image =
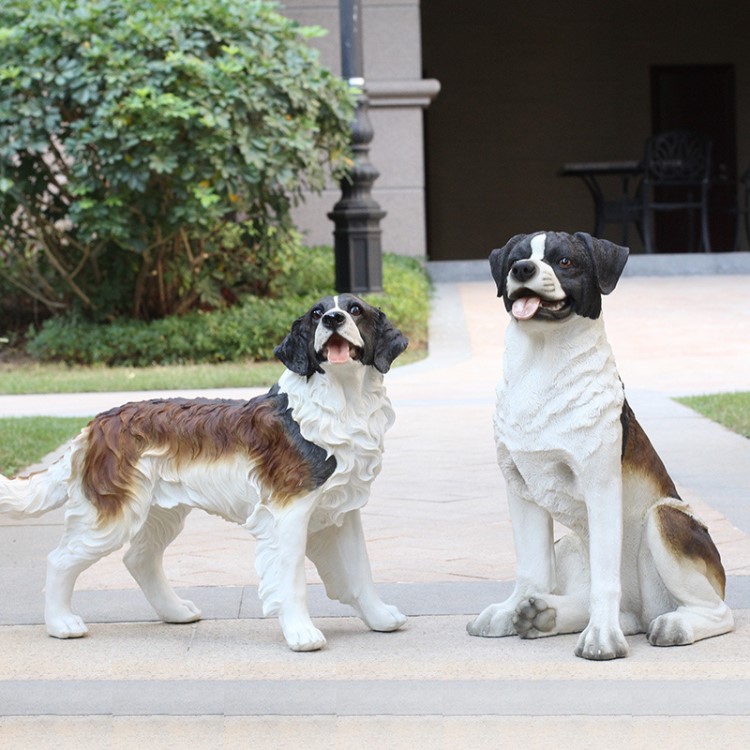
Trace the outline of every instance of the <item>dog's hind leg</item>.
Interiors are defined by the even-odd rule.
[[[63,639],[83,637],[88,631],[83,619],[72,611],[71,600],[75,584],[80,574],[98,560],[121,547],[127,540],[127,533],[122,524],[112,524],[102,528],[97,525],[96,511],[85,502],[75,507],[68,506],[65,521],[65,533],[58,547],[48,555],[45,595],[45,620],[48,633],[54,637]]]
[[[384,632],[396,630],[405,624],[407,618],[394,606],[385,604],[377,593],[373,581],[359,510],[345,513],[342,525],[327,527],[308,536],[307,555],[314,563],[324,583],[329,597],[350,605],[356,609],[361,618],[370,629]]]
[[[59,546],[48,555],[48,559],[45,592],[45,623],[49,635],[61,639],[82,637],[87,634],[88,630],[82,618],[72,611],[71,601],[75,584],[79,575],[100,557],[81,557],[63,541]]]
[[[162,620],[172,623],[188,623],[201,619],[201,611],[190,601],[178,597],[169,583],[163,570],[163,555],[166,548],[181,532],[190,509],[182,504],[169,509],[152,506],[146,519],[138,533],[133,538],[130,547],[123,559],[127,568],[142,590],[151,605]]]
[[[646,535],[648,549],[659,577],[677,606],[675,610],[658,614],[650,623],[647,634],[650,644],[658,646],[685,645],[701,639],[723,634],[734,629],[734,621],[731,611],[723,600],[725,577],[719,554],[704,525],[670,501],[653,506],[647,518]],[[651,602],[644,600],[644,610],[649,612]],[[644,594],[650,589],[644,586]]]

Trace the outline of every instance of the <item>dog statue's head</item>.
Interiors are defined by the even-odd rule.
[[[519,321],[532,320],[557,321],[564,320],[573,314],[594,319],[598,318],[601,312],[601,295],[610,293],[615,288],[628,258],[629,250],[606,240],[594,238],[585,233],[540,232],[513,236],[504,247],[493,250],[490,256],[491,271],[507,310]]]
[[[293,323],[290,332],[275,350],[276,357],[291,371],[309,378],[315,373],[323,373],[331,368],[358,363],[365,366],[373,366],[382,373],[386,373],[397,356],[407,348],[408,339],[390,323],[384,313],[355,296],[349,293],[323,298]]]

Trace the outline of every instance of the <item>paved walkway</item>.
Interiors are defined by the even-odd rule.
[[[28,523],[0,522],[0,748],[120,748],[139,742],[150,749],[165,747],[449,748],[650,747],[746,748],[750,720],[750,442],[707,421],[670,399],[672,395],[750,389],[750,276],[626,277],[605,304],[605,320],[630,401],[684,495],[708,523],[729,573],[728,596],[739,623],[735,633],[686,648],[654,649],[640,636],[630,637],[631,657],[601,665],[574,658],[575,635],[533,641],[470,638],[464,624],[484,606],[505,596],[513,580],[514,555],[502,481],[494,460],[491,421],[506,315],[490,280],[438,283],[431,329],[431,356],[425,361],[392,370],[387,381],[398,419],[388,438],[384,468],[363,515],[375,579],[386,598],[400,606],[412,618],[404,630],[391,634],[371,633],[342,606],[327,601],[313,569],[309,570],[311,611],[329,640],[325,651],[297,655],[285,648],[276,622],[260,618],[252,560],[254,540],[243,530],[196,512],[166,555],[168,577],[204,610],[204,621],[186,627],[159,624],[115,554],[82,575],[75,604],[90,626],[90,637],[70,643],[47,638],[42,625],[45,556],[60,537],[59,512]],[[0,397],[0,414],[88,414],[133,398],[132,393],[56,397]],[[228,392],[245,398],[256,391]]]

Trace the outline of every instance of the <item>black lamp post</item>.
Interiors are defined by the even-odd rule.
[[[382,292],[382,258],[380,221],[386,214],[371,196],[371,188],[379,173],[368,160],[369,146],[374,134],[368,115],[368,99],[364,91],[362,47],[362,13],[361,0],[339,0],[341,33],[342,77],[353,87],[360,88],[352,131],[353,166],[350,175],[341,181],[342,196],[328,216],[334,223],[334,244],[336,271],[336,287],[339,292]]]

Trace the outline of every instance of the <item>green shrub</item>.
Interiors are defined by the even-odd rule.
[[[233,303],[240,293],[273,294],[300,242],[290,221],[290,206],[304,191],[320,189],[330,168],[339,175],[346,165],[353,99],[345,83],[320,66],[318,55],[305,41],[320,30],[303,28],[276,12],[270,3],[248,0],[4,0],[0,12],[0,276],[54,313],[76,308],[89,319],[104,320],[120,315],[149,319]]]
[[[428,327],[430,308],[431,285],[421,263],[416,258],[394,255],[384,255],[383,278],[384,294],[364,295],[367,301],[383,310],[394,324],[406,333],[410,341],[409,347],[413,350],[426,347],[428,342]]]
[[[235,361],[241,359],[267,360],[273,358],[273,349],[287,333],[292,322],[322,296],[333,294],[333,253],[329,246],[301,250],[293,256],[293,268],[283,294],[277,298],[264,298],[248,295],[235,306],[210,312],[195,312],[148,322],[120,318],[110,324],[96,324],[76,316],[58,317],[46,321],[38,332],[29,336],[27,352],[42,361],[63,361],[70,364],[140,365]],[[365,296],[369,301],[382,308],[393,322],[409,336],[411,349],[426,345],[429,310],[429,282],[419,263],[414,258],[385,254],[383,268],[385,294]]]

